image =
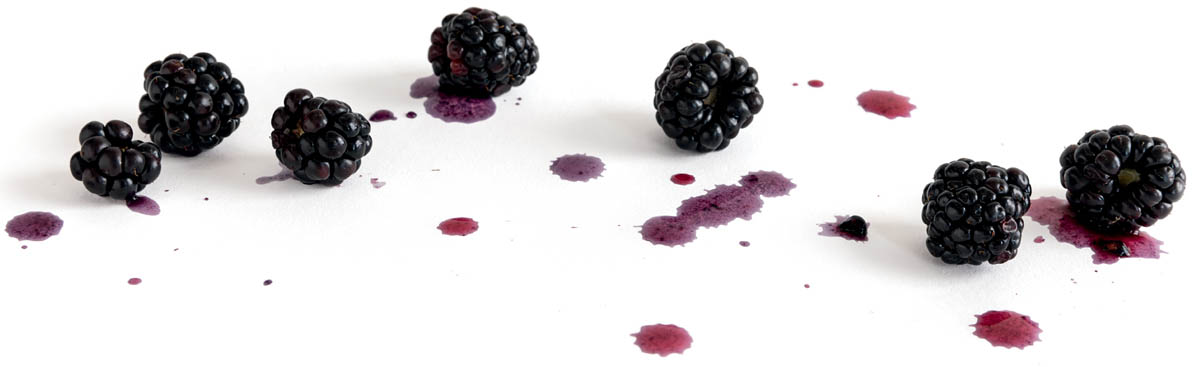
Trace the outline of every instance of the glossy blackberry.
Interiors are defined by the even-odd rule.
[[[242,83],[231,75],[230,68],[207,53],[198,53],[190,58],[181,54],[168,55],[163,61],[155,61],[144,70],[144,93],[139,103],[140,114],[138,122],[139,129],[151,136],[152,141],[162,147],[164,152],[188,156],[194,156],[214,147],[234,132],[240,124],[240,118],[247,113],[248,103]]]
[[[1004,168],[982,161],[973,161],[965,158],[941,165],[935,172],[934,180],[924,188],[922,219],[927,226],[927,248],[931,254],[950,264],[970,264],[977,265],[987,262],[994,264],[1006,263],[1017,255],[1024,225],[1022,217],[1029,209],[1031,188],[1027,174],[1016,168]]]
[[[105,124],[97,121],[88,122],[82,129],[78,137],[81,146],[80,151],[73,154],[70,159],[70,170],[73,177],[82,182],[87,190],[95,194],[120,199],[131,199],[148,185],[155,181],[161,171],[161,149],[153,143],[133,140],[133,130],[126,122],[114,120]]]
[[[866,238],[868,233],[868,225],[863,217],[856,215],[852,215],[844,221],[837,225],[837,230],[841,232],[857,238]]]
[[[449,14],[443,18],[442,25],[433,31],[431,37],[432,44],[428,51],[428,58],[443,90],[452,93],[479,96],[498,96],[523,83],[536,71],[540,56],[537,46],[524,25],[490,10],[472,7],[459,14]]]
[[[371,151],[373,141],[370,135],[371,124],[363,115],[353,112],[350,106],[341,101],[315,97],[307,89],[294,89],[286,95],[283,106],[276,109],[271,120],[272,127],[271,140],[279,162],[292,171],[296,178],[306,184],[337,185],[353,175],[361,165],[361,159]]]
[[[656,93],[654,100],[657,121],[667,136],[673,139],[680,148],[702,152],[721,150],[727,147],[740,131],[750,125],[754,116],[762,109],[763,99],[756,86],[758,79],[757,71],[742,57],[735,57],[733,52],[716,41],[689,45],[672,56],[668,65],[655,82]]]
[[[1182,198],[1186,184],[1186,176],[1179,159],[1162,139],[1135,133],[1130,126],[1118,125],[1105,130],[1096,130],[1086,133],[1077,144],[1068,146],[1060,157],[1062,186],[1067,189],[1067,199],[1076,216],[1085,226],[1101,232],[1114,233],[1131,233],[1167,217],[1173,209],[1173,205]]]

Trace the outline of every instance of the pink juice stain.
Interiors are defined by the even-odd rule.
[[[600,177],[605,169],[605,165],[599,158],[582,154],[563,155],[554,160],[550,166],[550,171],[564,180],[575,182],[585,182]]]
[[[445,220],[439,224],[437,228],[445,235],[456,236],[465,236],[476,232],[479,228],[479,223],[470,218],[462,217],[458,217]]]
[[[130,285],[138,285],[142,283],[142,279],[140,278],[135,277],[133,278],[129,278],[126,282]]]
[[[62,219],[55,215],[48,212],[32,211],[14,217],[6,223],[5,231],[11,237],[21,241],[43,241],[60,233],[64,223]]]
[[[255,182],[259,185],[263,185],[275,182],[287,181],[295,177],[292,171],[286,168],[281,168],[280,172],[274,175],[268,176],[263,176],[256,178]]]
[[[764,204],[762,197],[776,197],[786,195],[796,186],[791,180],[776,172],[758,171],[743,176],[738,185],[719,185],[705,194],[684,200],[674,216],[662,216],[650,218],[644,223],[640,232],[644,240],[656,245],[677,246],[686,244],[695,240],[698,229],[702,227],[712,228],[727,224],[738,218],[750,220],[753,214],[759,212]]]
[[[868,235],[859,236],[855,234],[844,232],[838,227],[850,218],[850,216],[835,215],[835,222],[821,223],[817,225],[822,229],[817,234],[822,236],[833,237],[840,237],[849,240],[861,242],[865,242],[868,241]],[[870,223],[866,223],[866,227],[869,228]]]
[[[161,209],[158,203],[146,196],[138,196],[133,199],[126,202],[127,207],[133,212],[150,216],[156,216],[161,213]]]
[[[406,118],[411,119],[415,119],[418,115],[415,111],[408,111],[405,115]]]
[[[1102,234],[1089,230],[1077,221],[1066,200],[1054,197],[1042,197],[1031,201],[1031,205],[1027,215],[1040,224],[1048,226],[1050,234],[1060,242],[1069,243],[1079,248],[1090,248],[1093,252],[1092,260],[1096,264],[1112,264],[1124,257],[1132,257],[1157,259],[1163,252],[1160,248],[1164,243],[1143,232],[1135,234]],[[1128,250],[1123,254],[1120,244]]]
[[[448,123],[453,122],[465,123],[469,124],[485,120],[496,113],[496,104],[492,98],[480,98],[452,95],[440,91],[438,79],[435,75],[417,79],[410,87],[410,97],[415,98],[426,98],[424,105],[427,114]]]
[[[815,88],[819,88],[824,86],[826,84],[822,81],[813,79],[815,80],[810,80],[807,82],[808,86]]]
[[[682,354],[686,349],[690,348],[693,340],[689,333],[684,329],[675,325],[669,324],[657,324],[642,326],[639,332],[630,335],[636,338],[634,344],[638,346],[643,353],[652,354],[657,354],[664,357],[674,353]]]
[[[1032,321],[1029,317],[1012,311],[988,311],[981,315],[976,315],[977,323],[972,325],[975,329],[974,335],[986,340],[994,346],[1001,347],[1022,349],[1040,340],[1039,335],[1042,331],[1036,322]]]
[[[372,122],[379,122],[386,121],[397,120],[396,116],[392,111],[385,109],[381,109],[374,112],[368,119]]]
[[[858,103],[865,111],[877,114],[892,119],[899,117],[911,117],[909,113],[917,107],[909,102],[909,98],[890,91],[869,90],[860,94],[857,98]]]
[[[1033,242],[1036,243],[1043,243],[1045,242],[1045,238],[1042,236],[1038,236],[1034,238]]]
[[[692,175],[685,173],[680,173],[674,175],[670,177],[671,182],[678,185],[689,185],[695,182],[696,178]]]
[[[386,185],[386,182],[380,180],[380,179],[376,178],[372,178],[371,177],[370,182],[373,187],[377,189],[381,188]]]
[[[752,244],[748,241],[740,241],[739,244],[742,247],[748,247]]]

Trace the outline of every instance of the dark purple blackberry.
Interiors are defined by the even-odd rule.
[[[431,36],[432,44],[428,51],[428,58],[443,90],[452,93],[476,96],[498,96],[525,82],[526,78],[536,71],[539,58],[538,48],[524,25],[490,10],[472,7],[459,14],[449,14],[443,18],[442,25],[434,30]]]
[[[240,124],[240,118],[247,113],[248,103],[242,83],[231,75],[230,69],[226,64],[219,62],[210,54],[201,52],[190,58],[181,54],[168,55],[163,61],[155,61],[144,70],[144,94],[139,103],[140,113],[138,127],[166,152],[186,156],[194,156],[214,147],[234,132]]]
[[[927,248],[931,254],[950,264],[968,264],[979,265],[986,261],[993,264],[1001,264],[1015,257],[1019,248],[1024,224],[1022,217],[1029,209],[1031,188],[1027,175],[1019,169],[999,167],[983,161],[974,161],[964,158],[942,165],[935,171],[934,181],[925,187],[922,201],[924,205],[921,218],[927,226]]]
[[[82,182],[87,190],[95,194],[120,199],[131,199],[159,176],[161,169],[160,162],[162,153],[159,147],[153,143],[133,140],[133,130],[127,123],[113,119],[106,124],[95,121],[87,123],[82,129],[78,138],[81,145],[80,151],[73,154],[70,159],[70,170],[73,177]]]
[[[1067,198],[1071,208],[1084,225],[1101,232],[1112,233],[1134,233],[1141,227],[1150,226],[1169,215],[1173,208],[1173,204],[1182,198],[1186,183],[1186,176],[1179,159],[1162,139],[1135,133],[1130,126],[1118,125],[1105,130],[1095,130],[1087,133],[1075,144],[1067,147],[1060,157],[1062,186],[1067,189]]]
[[[292,171],[296,178],[306,184],[337,185],[353,175],[361,165],[361,159],[371,151],[373,141],[370,135],[371,124],[363,115],[353,112],[350,106],[341,101],[315,97],[307,89],[294,89],[286,95],[283,106],[276,109],[271,120],[272,127],[271,140],[279,162]]]
[[[756,86],[758,79],[757,71],[742,57],[735,57],[733,52],[717,41],[689,45],[672,56],[668,65],[656,80],[654,105],[657,110],[656,117],[658,123],[668,137],[672,138],[680,148],[702,152],[721,150],[728,146],[741,130],[749,126],[763,105],[763,98]]]
[[[857,238],[866,238],[868,233],[868,225],[863,217],[856,215],[852,215],[844,221],[837,225],[837,230],[842,233],[844,233]]]

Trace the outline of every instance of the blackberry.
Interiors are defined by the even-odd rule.
[[[370,135],[371,124],[362,114],[356,113],[344,102],[314,96],[307,89],[294,89],[286,95],[283,106],[276,109],[271,120],[272,127],[271,140],[279,162],[292,171],[296,178],[306,184],[337,185],[353,175],[361,167],[361,159],[371,151],[373,141]]]
[[[927,226],[927,248],[931,254],[950,264],[968,263],[978,265],[984,262],[999,264],[1009,261],[1017,255],[1024,225],[1022,217],[1029,209],[1031,188],[1027,175],[1019,169],[999,167],[984,161],[974,161],[964,158],[941,165],[935,170],[934,181],[925,187],[922,201],[924,205],[921,218]]]
[[[111,197],[118,199],[131,199],[148,185],[155,181],[161,171],[161,149],[153,143],[133,140],[133,129],[123,121],[113,120],[105,124],[95,121],[89,122],[82,128],[78,138],[81,145],[80,151],[73,154],[70,159],[70,170],[73,177],[82,182],[87,190],[97,195]]]
[[[702,152],[721,150],[727,147],[740,130],[749,126],[763,105],[763,98],[756,86],[758,79],[757,71],[742,57],[735,57],[733,52],[716,40],[686,46],[671,57],[668,65],[655,82],[656,93],[654,100],[657,121],[667,136],[673,139],[680,148]]]
[[[1169,215],[1175,202],[1182,198],[1186,183],[1186,176],[1179,159],[1162,139],[1135,133],[1130,126],[1118,125],[1105,130],[1094,130],[1087,133],[1076,144],[1068,146],[1060,157],[1062,186],[1067,189],[1067,198],[1071,209],[1085,226],[1105,233],[1134,233],[1141,227],[1150,226]]]
[[[243,85],[237,78],[232,77],[230,69],[226,64],[219,62],[210,54],[201,52],[190,57],[180,54],[169,55],[164,60],[151,63],[144,71],[144,93],[139,103],[140,114],[138,121],[139,129],[150,135],[153,142],[162,147],[164,152],[188,156],[194,156],[214,147],[234,132],[240,124],[240,118],[247,113],[248,103]]]
[[[539,51],[525,25],[515,22],[507,16],[501,16],[494,11],[472,7],[459,14],[449,14],[443,18],[442,25],[433,31],[431,37],[432,44],[428,51],[428,58],[443,90],[452,93],[487,97],[503,95],[513,87],[522,85],[536,70],[539,59]]]
[[[856,215],[852,215],[836,227],[838,231],[852,236],[858,238],[866,238],[868,233],[868,225],[863,217]]]

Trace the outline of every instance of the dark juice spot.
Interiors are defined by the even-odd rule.
[[[808,86],[815,88],[819,88],[824,86],[824,82],[820,80],[815,80],[815,79],[807,82]]]
[[[678,185],[689,185],[695,182],[695,177],[692,175],[684,173],[680,173],[674,175],[670,177],[671,182]]]
[[[480,98],[452,95],[440,91],[438,87],[439,82],[436,75],[417,79],[410,87],[410,97],[415,98],[426,98],[424,105],[426,113],[445,122],[475,123],[491,117],[496,111],[496,105],[492,98]]]
[[[415,119],[418,115],[415,111],[410,111],[405,114],[406,118],[411,119]]]
[[[681,354],[690,347],[693,341],[689,333],[684,329],[675,325],[667,324],[657,324],[655,325],[648,325],[641,327],[640,331],[631,335],[636,338],[634,344],[638,346],[642,352],[649,354],[656,354],[665,357],[673,353],[677,353]]]
[[[560,157],[553,161],[550,167],[551,172],[558,176],[563,180],[575,182],[583,182],[600,177],[605,169],[604,163],[598,158],[582,154],[573,154]]]
[[[779,173],[766,171],[750,172],[740,180],[739,185],[719,185],[705,194],[684,200],[674,216],[661,216],[648,219],[643,225],[641,230],[642,238],[653,244],[671,246],[683,245],[695,240],[697,230],[702,227],[715,227],[729,223],[738,218],[750,220],[753,214],[759,212],[764,204],[762,197],[776,197],[788,194],[796,185]]]
[[[1102,234],[1089,230],[1077,221],[1066,200],[1054,197],[1042,197],[1032,201],[1027,215],[1040,224],[1048,226],[1050,234],[1060,242],[1069,243],[1079,248],[1090,248],[1093,252],[1093,263],[1098,264],[1112,264],[1125,257],[1149,258],[1159,258],[1163,242],[1156,239],[1143,232],[1135,234],[1116,235]]]
[[[6,225],[6,233],[11,237],[21,241],[43,241],[60,233],[63,226],[63,220],[52,213],[34,211],[36,212],[29,212],[13,217]]]
[[[133,278],[129,278],[126,282],[130,285],[138,285],[142,283],[142,279],[140,278],[135,277]]]
[[[463,217],[448,219],[440,223],[437,228],[445,235],[458,236],[465,236],[475,232],[479,229],[479,225],[474,219]]]
[[[857,98],[858,103],[865,111],[877,114],[892,119],[899,117],[910,117],[910,112],[917,107],[909,102],[909,97],[902,96],[890,91],[869,90],[860,94]]]
[[[161,214],[161,207],[152,199],[145,196],[138,196],[133,199],[126,202],[127,207],[132,211],[144,215],[155,216]]]
[[[384,121],[397,120],[397,118],[393,112],[389,110],[385,109],[381,109],[375,112],[368,118],[372,122],[379,122]]]
[[[1038,335],[1042,332],[1037,323],[1033,321],[1027,316],[1011,311],[988,311],[981,315],[977,315],[977,324],[969,325],[975,327],[974,335],[986,340],[994,346],[1001,347],[1022,349],[1040,340]]]
[[[273,284],[273,280],[269,279],[263,281],[263,286],[268,286],[272,284]]]
[[[748,247],[752,244],[748,241],[740,241],[739,244],[740,246],[744,247]]]
[[[850,221],[854,216],[843,216],[837,215],[834,222],[821,223],[817,225],[822,229],[817,234],[822,236],[833,237],[839,237],[854,241],[863,242],[868,241],[867,230],[871,224],[864,221]],[[861,220],[860,216],[857,220]]]

